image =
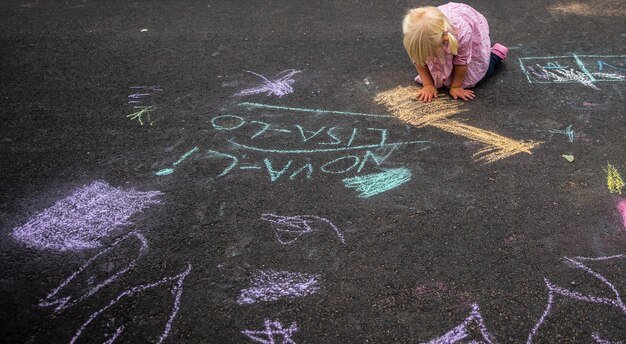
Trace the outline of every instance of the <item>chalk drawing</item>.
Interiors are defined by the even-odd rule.
[[[187,158],[194,153],[200,149],[198,147],[194,147],[194,148],[187,152],[182,156],[175,162],[172,164],[175,168],[178,165]],[[166,168],[159,171],[155,172],[155,175],[161,176],[166,175],[173,173],[175,169],[173,168]]]
[[[370,117],[385,118],[392,118],[395,116],[376,114],[363,113],[344,111],[340,111],[320,109],[279,106],[275,105],[259,103],[249,102],[243,102],[238,104],[239,106],[244,107],[251,109],[255,109],[258,108],[262,109],[281,110],[286,110],[292,112],[301,112],[319,114],[331,114],[335,115],[358,116]]]
[[[382,144],[373,144],[354,146],[346,147],[303,149],[278,149],[257,147],[236,142],[233,138],[227,141],[238,148],[259,152],[281,154],[313,154],[318,153],[339,152],[357,150],[363,150],[377,148],[387,148],[407,145],[422,144],[422,145],[430,143],[430,141],[423,141],[419,140],[413,141],[408,141]]]
[[[428,342],[428,344],[451,344],[458,343],[467,339],[470,335],[470,329],[474,327],[478,328],[482,338],[478,341],[474,340],[470,343],[486,343],[490,344],[495,341],[487,329],[482,318],[478,304],[472,304],[472,309],[469,316],[459,325],[442,336]]]
[[[283,325],[277,320],[275,321],[265,320],[265,329],[260,331],[254,330],[245,330],[241,332],[254,342],[265,344],[295,344],[292,337],[298,330],[298,325],[294,322],[287,328],[283,328]],[[280,340],[275,340],[275,337],[280,337]]]
[[[154,121],[152,121],[150,116],[150,112],[156,110],[156,106],[134,106],[135,109],[139,110],[135,112],[128,115],[126,116],[132,120],[137,120],[142,126],[144,123],[143,116],[145,115],[149,124],[153,125]]]
[[[238,129],[246,123],[245,119],[239,116],[231,115],[223,115],[212,118],[211,123],[212,127],[217,130],[226,130],[228,131]],[[233,122],[237,124],[233,125]]]
[[[597,90],[598,88],[594,83],[603,82],[622,82],[626,81],[626,55],[581,55],[574,54],[567,56],[523,57],[519,59],[521,69],[525,73],[527,80],[531,83],[579,83]]]
[[[292,132],[290,130],[282,129],[277,129],[271,128],[272,124],[259,121],[252,121],[249,123],[254,124],[260,124],[264,127],[249,138],[253,139],[264,134],[269,131],[273,131],[280,132],[288,133]]]
[[[556,285],[551,282],[546,278],[543,279],[548,290],[548,296],[546,308],[539,319],[534,326],[528,336],[527,344],[532,343],[533,339],[537,334],[540,328],[551,313],[554,303],[555,297],[559,295],[568,298],[583,302],[608,305],[617,308],[626,316],[626,308],[616,287],[603,276],[582,263],[584,261],[602,261],[616,259],[625,259],[626,255],[614,255],[616,256],[598,257],[584,257],[564,258],[565,262],[572,267],[580,270],[594,277],[610,289],[614,295],[614,298],[609,298],[583,294],[579,292],[563,288]]]
[[[597,0],[592,3],[578,2],[573,2],[561,3],[557,5],[553,5],[549,7],[549,11],[564,14],[571,14],[587,16],[599,16],[603,17],[612,16],[626,16],[626,9],[624,9],[621,2],[614,0]]]
[[[122,301],[136,297],[147,291],[172,282],[171,293],[174,298],[172,307],[166,323],[161,333],[157,343],[163,343],[165,339],[169,336],[173,322],[178,313],[183,292],[183,284],[186,277],[191,271],[192,266],[188,264],[186,269],[177,275],[164,278],[158,281],[148,284],[138,285],[123,292],[113,299],[105,306],[89,316],[89,317],[79,328],[71,339],[70,344],[74,344],[80,337],[94,320],[103,317],[109,309]],[[113,334],[113,338],[109,338],[108,342],[111,343],[121,335],[127,326],[123,325],[116,330],[117,331]]]
[[[226,158],[231,159],[231,161],[230,165],[223,170],[217,177],[221,177],[226,175],[227,174],[233,169],[235,168],[239,161],[239,159],[235,156],[229,154],[218,152],[219,151],[208,150],[208,154],[211,156],[216,157],[222,157]]]
[[[596,341],[597,344],[622,344],[625,342],[621,341],[616,342],[603,339],[602,338],[599,333],[596,332],[592,334],[592,338]]]
[[[133,93],[129,95],[128,96],[128,103],[131,104],[138,104],[142,102],[143,98],[145,98],[151,95],[153,93],[149,93],[145,91],[162,91],[162,89],[158,86],[131,86],[130,89],[135,90],[132,92],[137,92],[137,93]],[[140,91],[134,91],[136,90],[142,90]],[[146,92],[144,93],[139,93],[140,92]]]
[[[552,129],[549,130],[549,133],[554,134],[560,134],[565,135],[568,139],[569,143],[573,143],[574,141],[575,136],[574,131],[572,128],[572,125],[569,125],[566,129],[562,130]]]
[[[518,141],[478,128],[446,118],[464,111],[459,109],[461,103],[441,98],[429,103],[418,102],[415,97],[418,87],[399,87],[377,94],[374,100],[378,103],[386,106],[391,113],[403,121],[416,127],[432,126],[449,133],[467,138],[486,147],[472,156],[478,161],[490,163],[521,153],[532,154],[531,150],[542,143],[524,142]]]
[[[251,286],[249,288],[242,290],[237,300],[238,304],[242,305],[260,302],[267,302],[279,300],[281,298],[294,298],[307,296],[315,293],[319,291],[319,282],[318,284],[319,275],[293,272],[268,270],[257,271],[251,278],[250,281]]]
[[[321,227],[328,226],[335,232],[341,242],[345,244],[345,240],[343,235],[336,225],[329,220],[325,218],[313,215],[306,215],[286,216],[267,213],[261,216],[262,220],[270,222],[277,238],[280,243],[284,245],[287,245],[292,243],[299,239],[302,235],[318,231]]]
[[[57,287],[50,292],[39,304],[40,307],[55,307],[54,311],[58,313],[84,300],[92,295],[102,288],[118,279],[121,276],[125,274],[136,266],[137,261],[145,252],[148,247],[147,241],[142,234],[135,232],[131,232],[126,235],[115,242],[109,247],[101,251],[92,257],[75,272],[67,278]],[[123,244],[131,239],[135,239],[139,241],[141,245],[135,257],[129,262],[102,281],[95,284],[95,274],[87,279],[89,282],[88,289],[81,294],[64,296],[60,295],[70,283],[78,279],[79,276],[89,274],[89,268],[93,266],[99,257],[105,256]]]
[[[156,85],[152,85],[150,86],[131,86],[130,89],[140,89],[154,91],[163,91],[163,90],[160,86]]]
[[[625,229],[626,229],[626,200],[624,199],[622,199],[618,204],[617,206],[618,210],[620,213],[622,218],[622,222]]]
[[[357,176],[343,179],[344,186],[348,188],[355,188],[359,193],[359,197],[363,198],[367,198],[395,188],[411,180],[412,175],[410,170],[405,168],[397,168],[393,169],[389,169],[383,172],[360,176]]]
[[[102,181],[96,181],[78,189],[70,196],[57,202],[51,207],[35,215],[25,224],[13,230],[13,238],[29,246],[41,249],[49,249],[61,251],[76,251],[100,247],[100,239],[121,226],[132,224],[128,219],[134,214],[142,211],[151,205],[161,203],[156,197],[163,194],[158,191],[139,192],[133,189],[125,189],[113,187]]]
[[[616,193],[621,194],[623,188],[625,184],[620,175],[617,169],[609,163],[607,165],[607,186],[611,194],[612,193]]]
[[[292,84],[296,81],[291,78],[294,75],[301,72],[301,71],[290,69],[281,72],[274,76],[271,80],[261,75],[251,71],[246,72],[256,75],[263,80],[262,85],[257,87],[245,89],[235,94],[235,96],[245,96],[263,93],[265,93],[269,96],[275,95],[280,98],[293,92]]]

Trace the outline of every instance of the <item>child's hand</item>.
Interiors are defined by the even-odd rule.
[[[454,99],[456,99],[460,98],[466,101],[469,100],[474,99],[475,96],[473,91],[471,90],[467,90],[460,87],[456,88],[457,87],[453,88],[450,88],[449,93]]]
[[[428,85],[430,86],[425,86],[417,92],[417,98],[421,101],[429,102],[430,101],[434,98],[438,97],[437,93],[437,89],[432,85]]]

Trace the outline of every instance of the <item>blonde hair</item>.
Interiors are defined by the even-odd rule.
[[[450,23],[443,13],[435,7],[420,7],[408,11],[403,20],[402,27],[404,36],[403,39],[403,44],[408,54],[415,64],[422,66],[426,64],[427,57],[435,57],[441,59],[444,57],[443,44],[443,35],[447,33],[450,51],[453,55],[457,54],[458,41],[455,36],[456,30]]]

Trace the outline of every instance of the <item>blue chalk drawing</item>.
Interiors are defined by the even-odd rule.
[[[228,131],[237,129],[244,125],[245,123],[245,119],[239,116],[231,115],[223,115],[215,117],[211,120],[211,123],[212,127],[216,130],[224,130]],[[231,120],[235,120],[239,122],[237,125],[233,126],[226,126],[218,124],[217,120],[223,120],[227,121]]]
[[[626,81],[626,76],[624,73],[626,66],[622,67],[626,59],[626,55],[581,55],[574,54],[567,56],[523,57],[519,59],[520,66],[529,83],[579,83],[597,89],[594,83],[599,82],[622,82]],[[571,62],[563,66],[560,62],[564,60]],[[611,68],[610,72],[607,68]]]
[[[187,152],[180,158],[175,162],[173,164],[174,167],[178,165],[192,154],[196,152],[196,151],[200,149],[198,147],[194,147],[194,148]],[[161,176],[168,175],[174,172],[174,168],[166,168],[159,171],[155,172],[155,175]]]
[[[264,158],[264,163],[268,172],[269,173],[271,182],[273,182],[280,178],[289,168],[291,165],[293,161],[289,160],[287,164],[285,164],[281,170],[274,170],[271,162],[268,158]]]
[[[266,153],[289,154],[309,154],[316,153],[335,152],[376,148],[395,147],[404,145],[419,144],[427,144],[431,141],[407,141],[394,143],[362,145],[358,146],[317,149],[275,149],[250,146],[236,142],[234,139],[229,139],[228,142],[239,148]]]
[[[359,163],[360,161],[360,157],[352,155],[347,155],[349,156],[343,156],[328,162],[321,166],[321,170],[326,173],[335,174],[342,174],[347,172],[351,170],[356,167]],[[353,159],[353,163],[349,166],[342,169],[337,170],[333,170],[329,169],[329,166],[334,164],[340,161],[346,160],[347,159]]]
[[[252,136],[249,138],[253,139],[260,135],[261,135],[271,130],[271,131],[284,132],[288,133],[292,132],[290,130],[282,129],[275,129],[271,128],[271,124],[259,121],[252,121],[249,123],[254,124],[254,123],[263,125],[264,127]]]
[[[304,112],[320,114],[334,114],[338,115],[359,116],[371,117],[386,118],[396,118],[391,115],[384,115],[364,113],[353,112],[345,111],[339,111],[319,109],[289,107],[273,105],[259,103],[247,102],[243,102],[238,104],[240,106],[250,108],[263,108],[275,110],[284,110],[296,112]]]
[[[344,186],[348,188],[355,188],[360,193],[358,197],[367,198],[395,188],[411,180],[412,175],[410,170],[406,168],[396,168],[394,169],[389,169],[383,172],[361,176],[357,176],[343,179]]]
[[[317,144],[324,145],[333,145],[340,144],[341,142],[341,141],[335,134],[334,136],[334,131],[339,128],[337,127],[332,127],[327,130],[327,135],[335,141],[329,142],[321,142]]]
[[[296,125],[302,137],[303,142],[307,142],[309,140],[313,138],[322,132],[325,128],[326,127],[322,127],[318,130],[314,132],[315,131],[306,130],[301,126],[300,125]],[[304,133],[312,133],[312,135],[308,136]]]
[[[306,163],[304,166],[297,170],[293,173],[291,175],[289,178],[289,180],[294,180],[302,171],[306,170],[306,177],[307,179],[311,179],[313,172],[314,169],[312,164],[310,163]]]
[[[224,157],[232,160],[231,164],[222,171],[217,177],[219,177],[223,176],[227,174],[233,169],[234,169],[239,162],[238,158],[232,155],[211,150],[209,150],[206,152],[212,156],[219,157]]]
[[[572,128],[572,125],[570,125],[564,130],[560,130],[552,129],[548,131],[552,134],[559,134],[566,135],[568,139],[569,143],[573,143],[574,141],[575,136],[574,131]]]

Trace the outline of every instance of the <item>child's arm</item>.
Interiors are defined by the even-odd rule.
[[[452,80],[449,92],[451,96],[455,99],[460,98],[467,101],[473,99],[475,96],[473,90],[467,90],[462,88],[463,81],[466,75],[467,71],[467,65],[453,65]]]
[[[422,101],[426,101],[426,102],[430,101],[434,98],[437,98],[437,89],[435,88],[433,79],[427,67],[425,66],[419,66],[416,64],[414,64],[420,77],[422,81],[423,87],[417,93],[417,98]]]

